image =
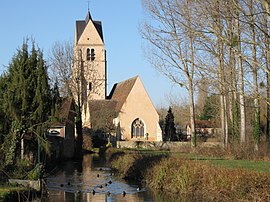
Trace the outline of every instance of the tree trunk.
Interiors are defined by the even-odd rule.
[[[238,72],[239,90],[239,95],[240,121],[240,143],[243,144],[246,142],[246,119],[245,115],[246,113],[245,109],[244,90],[243,68],[242,54],[241,47],[241,35],[239,19],[239,10],[238,6],[239,6],[238,0],[236,0],[237,11],[237,15],[235,20],[236,28],[237,34],[236,32],[237,37],[237,41],[238,63]]]
[[[82,157],[82,146],[83,142],[82,121],[82,110],[83,96],[81,92],[83,79],[83,73],[82,69],[83,67],[82,54],[80,50],[79,54],[78,67],[81,67],[76,71],[79,71],[78,76],[77,74],[78,78],[76,81],[77,83],[77,104],[78,108],[77,109],[76,126],[76,130],[77,134],[75,156],[76,158],[81,159]]]
[[[220,1],[217,1],[215,7],[215,11],[216,20],[215,18],[216,24],[216,28],[215,26],[216,32],[217,50],[218,56],[217,56],[219,68],[218,69],[219,88],[220,92],[220,110],[221,122],[222,140],[223,146],[226,147],[228,143],[228,126],[227,111],[226,94],[227,94],[226,90],[225,75],[224,54],[224,47],[222,39],[222,29],[220,11]]]
[[[187,22],[188,26],[189,42],[189,47],[191,60],[191,64],[190,71],[186,73],[187,76],[189,80],[188,82],[189,90],[189,97],[190,115],[191,129],[192,133],[191,138],[191,145],[194,147],[196,147],[196,141],[197,143],[196,136],[196,132],[195,113],[194,94],[193,78],[194,74],[195,64],[194,45],[194,33],[191,26],[191,10],[189,4],[190,4],[190,0],[187,0],[187,8],[189,12],[187,12]]]
[[[191,80],[189,80],[189,102],[190,114],[190,118],[191,134],[191,145],[194,147],[196,147],[196,133],[195,118],[194,95],[193,88],[193,84]]]
[[[251,39],[252,47],[252,51],[253,71],[253,82],[254,82],[253,86],[254,104],[255,109],[254,120],[255,118],[253,129],[253,135],[255,146],[255,151],[258,151],[259,147],[260,135],[260,115],[259,96],[258,88],[257,63],[257,59],[256,42],[255,27],[255,23],[253,13],[254,15],[253,6],[253,0],[250,0],[250,5],[249,5],[251,20],[250,29],[252,40]]]
[[[21,141],[21,158],[23,161],[24,157],[24,140],[22,136]]]
[[[239,126],[238,115],[238,111],[237,96],[236,91],[237,93],[236,76],[236,68],[235,55],[233,49],[233,43],[234,37],[233,39],[234,34],[233,29],[234,31],[233,19],[232,12],[234,12],[234,10],[232,10],[232,6],[233,0],[229,0],[226,9],[227,16],[231,16],[227,18],[227,19],[228,28],[227,29],[228,40],[230,43],[228,46],[229,66],[229,78],[232,79],[228,81],[229,83],[229,91],[228,106],[229,116],[230,120],[228,121],[229,125],[229,130],[228,135],[231,134],[230,141],[233,142],[238,139],[239,135],[239,129],[238,124]],[[228,141],[227,139],[227,143],[228,145]]]
[[[264,29],[265,35],[264,33],[265,43],[265,52],[266,70],[267,70],[266,73],[267,82],[266,87],[267,87],[266,101],[266,123],[267,121],[266,128],[266,137],[268,145],[268,151],[270,151],[270,103],[270,77],[269,73],[270,69],[270,45],[269,34],[268,30],[270,18],[270,12],[269,3],[265,0],[264,2],[266,13],[264,17]]]

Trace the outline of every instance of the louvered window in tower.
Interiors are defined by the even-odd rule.
[[[95,51],[92,47],[91,52],[91,61],[94,61],[95,59]]]
[[[89,82],[89,86],[87,87],[89,87],[89,91],[92,91],[93,85],[92,87],[92,82]]]
[[[91,55],[90,50],[91,49],[87,48],[86,56],[86,60],[89,61],[90,61]]]

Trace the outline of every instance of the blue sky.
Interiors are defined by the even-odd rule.
[[[155,106],[168,105],[168,96],[171,94],[181,94],[184,90],[174,85],[162,75],[150,66],[143,54],[142,44],[143,44],[139,31],[139,26],[143,19],[143,10],[141,6],[141,0],[90,0],[90,10],[93,20],[102,20],[103,28],[103,33],[107,52],[108,70],[108,90],[110,90],[113,84],[137,75],[141,77],[145,87]],[[88,0],[48,0],[44,1],[32,0],[9,0],[7,1],[1,1],[0,6],[0,73],[2,73],[16,51],[21,45],[25,37],[33,37],[38,45],[43,51],[45,59],[48,52],[52,47],[53,43],[58,41],[73,40],[75,28],[75,21],[80,20],[85,18],[87,11]]]

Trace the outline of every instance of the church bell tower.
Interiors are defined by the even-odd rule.
[[[98,100],[106,98],[106,84],[107,80],[106,75],[106,51],[104,45],[104,40],[102,30],[102,25],[101,21],[93,21],[90,13],[88,10],[85,20],[76,21],[76,28],[74,48],[75,62],[78,61],[77,65],[75,65],[75,68],[79,68],[80,73],[82,77],[82,94],[86,96],[88,100]]]
[[[107,89],[107,81],[106,70],[107,66],[106,57],[106,51],[104,45],[104,41],[102,29],[102,25],[101,21],[97,21],[93,20],[89,11],[88,10],[85,20],[76,21],[76,25],[74,47],[74,59],[72,71],[72,75],[73,79],[78,83],[76,90],[80,92],[75,96],[80,96],[80,99],[82,110],[83,126],[90,126],[89,100],[102,100],[106,99]]]

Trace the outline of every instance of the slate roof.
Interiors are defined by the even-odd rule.
[[[136,76],[134,77],[129,79],[121,82],[119,83],[114,84],[113,88],[112,89],[108,98],[109,99],[116,101],[117,101],[117,103],[115,109],[117,113],[119,113],[123,105],[126,101],[127,98],[133,87],[135,83],[138,78],[138,76]]]
[[[90,22],[88,21],[93,19],[92,18],[90,12],[88,10],[85,20],[86,23]]]
[[[86,16],[85,20],[82,20],[76,21],[76,29],[77,43],[80,38],[83,32],[86,27],[86,26],[90,20],[92,21],[97,31],[103,42],[104,42],[103,38],[102,23],[101,21],[93,21],[91,15],[89,11],[88,12]]]

